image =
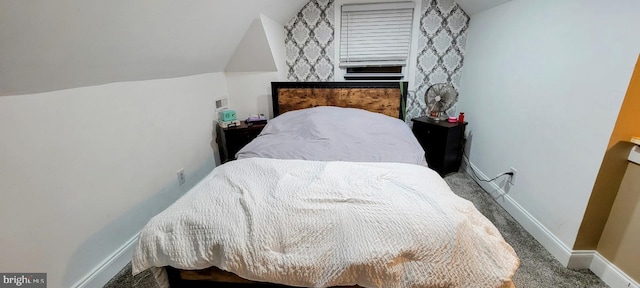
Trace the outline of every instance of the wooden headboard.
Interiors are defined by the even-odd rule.
[[[397,117],[404,120],[404,104],[406,101],[408,86],[408,82],[403,82],[402,92],[400,88],[400,82],[272,82],[273,117],[275,117],[285,112],[319,106],[333,106],[349,108],[357,108],[387,115],[393,117]]]

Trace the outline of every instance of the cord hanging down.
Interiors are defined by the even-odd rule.
[[[489,179],[483,179],[479,176],[477,174],[474,168],[470,164],[470,159],[469,161],[469,167],[473,174],[474,174],[475,178],[482,182],[492,182],[501,177],[507,175],[512,176],[515,174],[512,172],[505,172],[496,176],[496,177]],[[468,160],[469,158],[463,150],[463,154]]]
[[[506,175],[513,176],[513,172],[505,172],[491,179],[483,179],[478,176],[473,168],[474,167],[470,167],[473,173],[478,180],[484,182],[491,182],[501,177]]]

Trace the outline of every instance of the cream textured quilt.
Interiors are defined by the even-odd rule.
[[[250,158],[229,162],[220,166],[174,204],[152,219],[142,231],[132,261],[134,274],[153,267],[171,266],[182,269],[199,269],[216,266],[250,280],[279,283],[295,286],[318,287],[356,284],[365,287],[499,287],[511,284],[510,280],[519,264],[516,254],[492,224],[468,201],[456,196],[438,174],[428,168],[411,164],[381,163],[327,162]]]

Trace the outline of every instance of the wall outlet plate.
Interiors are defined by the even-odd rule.
[[[183,185],[186,181],[186,179],[184,173],[184,169],[182,169],[177,172],[178,186],[179,186]]]

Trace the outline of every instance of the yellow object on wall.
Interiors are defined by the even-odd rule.
[[[640,280],[640,268],[634,258],[629,259],[629,255],[637,256],[636,247],[627,243],[637,243],[640,239],[635,238],[631,239],[627,236],[640,237],[640,227],[629,226],[630,223],[640,223],[640,213],[632,213],[633,209],[629,209],[629,205],[640,207],[640,192],[628,187],[637,187],[630,184],[621,186],[623,178],[632,177],[640,178],[640,169],[626,169],[632,165],[627,161],[629,152],[634,145],[640,143],[640,138],[634,135],[640,135],[640,74],[640,57],[639,57],[609,142],[607,151],[602,162],[574,247],[575,250],[588,250],[595,249],[611,262],[637,281]],[[618,203],[626,203],[626,206],[613,204]]]
[[[640,56],[636,64],[634,72],[631,79],[630,84],[620,110],[617,121],[611,136],[608,146],[609,149],[621,141],[627,142],[633,138],[640,140],[636,135],[640,135],[640,109]]]

